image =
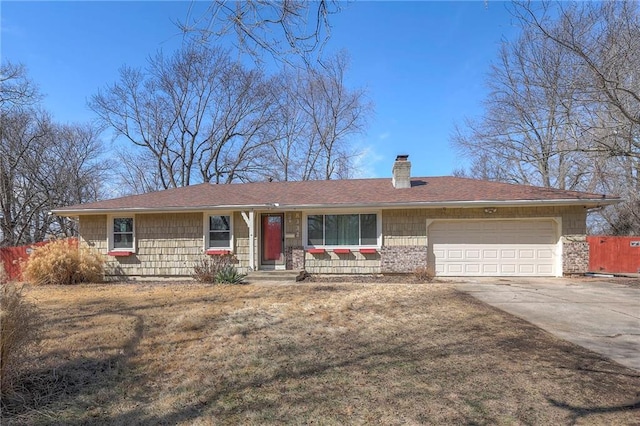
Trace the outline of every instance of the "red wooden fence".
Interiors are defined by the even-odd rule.
[[[27,260],[33,249],[48,244],[48,242],[40,242],[29,245],[10,247],[4,247],[0,248],[0,259],[9,280],[19,280],[22,278],[21,273],[21,261]],[[68,242],[72,245],[77,245],[77,238],[70,238]]]
[[[588,236],[587,240],[589,244],[589,271],[594,272],[625,273],[640,273],[640,236],[630,237],[606,236]]]

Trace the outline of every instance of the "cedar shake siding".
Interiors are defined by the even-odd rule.
[[[392,209],[382,210],[380,214],[382,238],[382,245],[371,252],[350,251],[346,253],[337,253],[329,249],[321,253],[312,253],[304,249],[303,233],[304,217],[301,211],[284,211],[284,235],[285,268],[320,274],[350,274],[409,273],[422,266],[428,266],[428,238],[427,225],[430,220],[480,219],[560,218],[562,224],[563,272],[567,274],[585,272],[588,259],[588,246],[585,241],[586,227],[586,209],[581,206],[549,206],[545,207],[503,207],[490,214],[479,208],[438,208]],[[189,277],[193,272],[193,266],[205,256],[205,219],[210,212],[193,213],[153,213],[135,214],[135,252],[127,256],[108,256],[108,215],[80,215],[80,241],[83,247],[91,247],[106,255],[108,275],[132,277],[142,276],[151,277]],[[233,253],[238,261],[236,265],[241,272],[249,271],[249,229],[240,212],[234,212],[233,217]],[[260,265],[259,210],[255,215],[255,226],[254,251],[255,265]]]
[[[107,276],[124,277],[147,276],[190,276],[193,272],[193,267],[203,254],[203,213],[171,213],[169,214],[136,214],[134,223],[136,243],[135,252],[127,256],[108,256],[108,228],[106,215],[88,216],[80,216],[80,241],[83,246],[94,248],[105,254],[107,259],[106,270]]]

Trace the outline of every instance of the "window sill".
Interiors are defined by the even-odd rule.
[[[110,251],[107,253],[109,256],[118,257],[125,257],[129,256],[133,254],[133,252],[129,251]]]
[[[311,249],[307,249],[307,252],[311,254],[323,254],[325,253],[325,249],[321,248],[313,248]]]
[[[204,252],[208,255],[216,256],[227,255],[231,254],[231,252],[230,250],[218,249],[209,249]]]

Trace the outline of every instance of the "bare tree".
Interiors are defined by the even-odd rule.
[[[348,56],[343,52],[326,61],[325,65],[283,74],[279,88],[280,96],[279,114],[281,118],[278,142],[272,145],[274,162],[281,170],[272,170],[272,174],[282,180],[301,180],[347,178],[351,176],[354,168],[353,159],[359,154],[356,147],[351,140],[363,131],[373,110],[364,90],[347,88],[344,81],[348,65]]]
[[[544,37],[574,56],[587,73],[580,83],[585,100],[605,104],[621,113],[628,122],[640,124],[640,94],[638,90],[638,83],[633,67],[640,63],[640,23],[637,2],[618,2],[553,3],[545,2],[537,4],[526,2],[518,3],[514,10],[517,17],[526,25],[534,29]],[[558,18],[549,18],[550,9],[560,14]]]
[[[158,186],[164,189],[204,182],[227,183],[236,180],[251,180],[261,148],[270,142],[266,127],[274,117],[272,94],[265,76],[258,70],[249,70],[231,59],[226,50],[190,44],[168,58],[161,53],[150,59],[147,69],[139,70],[125,67],[121,69],[119,81],[93,97],[90,106],[99,116],[103,124],[110,126],[117,135],[143,149],[134,156],[134,162],[125,164],[133,172],[134,181],[147,180],[138,191]],[[152,178],[140,176],[139,160],[151,167]]]
[[[104,124],[112,128],[117,136],[132,143],[136,149],[120,157],[125,166],[124,181],[134,193],[183,186],[204,182],[218,183],[243,182],[267,179],[287,180],[328,179],[347,176],[351,172],[350,163],[355,151],[349,139],[361,131],[370,110],[363,91],[346,89],[344,81],[347,64],[346,55],[339,55],[325,67],[299,69],[270,78],[258,69],[248,69],[231,59],[226,50],[191,44],[167,59],[161,53],[150,60],[146,70],[122,69],[120,81],[93,97],[90,105]]]
[[[53,122],[48,114],[37,109],[38,91],[29,80],[23,67],[13,66],[11,68],[19,71],[3,82],[3,101],[0,119],[0,245],[16,245],[40,241],[51,235],[72,235],[75,231],[73,223],[53,216],[48,213],[56,207],[96,200],[100,195],[102,179],[109,166],[100,161],[101,147],[96,129],[88,125],[60,125]],[[4,87],[11,87],[10,92],[4,93]]]
[[[270,1],[266,0],[251,0],[236,2],[230,2],[223,0],[213,0],[209,4],[205,12],[197,15],[193,1],[185,20],[178,23],[179,28],[187,35],[202,43],[218,43],[221,38],[231,37],[238,51],[247,53],[258,63],[262,63],[262,55],[266,53],[276,60],[290,65],[301,61],[305,66],[316,61],[322,55],[322,50],[330,35],[330,16],[341,11],[341,2],[334,0],[321,0],[314,2],[299,0]]]
[[[638,131],[640,120],[640,16],[638,2],[586,2],[582,3],[518,2],[512,11],[524,28],[519,40],[503,49],[489,76],[491,92],[485,103],[485,114],[478,120],[468,120],[466,128],[458,128],[453,135],[453,144],[471,159],[473,172],[489,178],[561,188],[608,192],[626,197],[628,202],[599,212],[614,232],[640,232],[640,221],[632,222],[640,216],[638,197],[640,142]],[[616,225],[617,220],[624,222],[621,226]]]
[[[28,107],[38,102],[41,98],[37,88],[34,84],[28,77],[25,67],[21,64],[17,64],[7,61],[0,64],[0,110],[4,113],[19,108]]]
[[[504,42],[498,60],[492,65],[488,78],[489,94],[484,103],[485,111],[480,121],[467,120],[464,127],[457,127],[453,136],[453,143],[460,153],[472,160],[472,170],[474,175],[485,178],[565,189],[585,188],[589,180],[588,168],[584,166],[589,162],[582,151],[581,140],[573,123],[581,119],[579,110],[574,107],[575,86],[573,80],[580,71],[569,56],[551,42],[538,36],[535,32],[525,29],[519,39],[512,43]]]

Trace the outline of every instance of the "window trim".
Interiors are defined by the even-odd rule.
[[[108,246],[108,252],[125,253],[136,253],[137,241],[136,232],[137,224],[136,215],[132,214],[113,214],[107,216]],[[129,218],[133,220],[132,235],[133,236],[132,247],[128,248],[118,248],[114,247],[115,245],[114,228],[114,220],[122,218]]]
[[[235,238],[234,235],[234,212],[230,211],[209,211],[203,213],[203,248],[205,252],[213,250],[218,251],[228,251],[232,254],[233,250]],[[229,223],[230,231],[229,246],[221,247],[210,247],[210,239],[209,218],[212,216],[229,216]]]
[[[304,249],[324,249],[328,250],[339,249],[348,249],[357,250],[361,248],[371,248],[380,249],[382,245],[382,214],[380,210],[339,210],[335,211],[327,210],[315,211],[304,212],[302,224],[302,240]],[[308,217],[318,215],[350,215],[355,214],[361,215],[366,214],[376,214],[376,230],[377,234],[376,239],[376,244],[360,245],[362,244],[352,245],[310,245],[308,239]]]

